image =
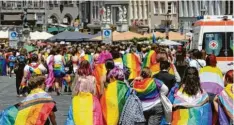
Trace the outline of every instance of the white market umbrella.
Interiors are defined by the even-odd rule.
[[[0,31],[0,38],[8,38],[9,36],[8,35],[8,31],[7,30],[5,31]]]
[[[30,36],[31,40],[45,40],[53,36],[53,35],[46,32],[39,32],[38,31],[30,33]]]
[[[167,40],[166,39],[162,41],[158,44],[160,45],[173,46],[178,46],[183,44],[173,41],[169,40]]]

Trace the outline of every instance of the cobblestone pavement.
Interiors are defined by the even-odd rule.
[[[17,103],[24,98],[18,98],[16,95],[15,78],[4,77],[0,76],[0,111],[1,111],[9,106],[13,105]],[[58,111],[56,113],[56,120],[58,125],[64,125],[67,115],[71,100],[71,96],[67,94],[66,95],[64,94],[60,96],[56,96],[56,95],[57,94],[53,93],[51,94],[53,98],[56,102],[57,107]]]

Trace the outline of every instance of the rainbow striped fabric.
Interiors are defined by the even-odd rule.
[[[116,58],[118,59],[114,59],[114,62],[115,66],[120,67],[118,68],[123,69],[123,59],[121,58]]]
[[[65,70],[63,65],[58,64],[54,64],[54,70],[53,68],[54,76],[55,77],[64,77],[65,75]]]
[[[151,78],[148,78],[146,79],[134,82],[133,87],[133,88],[136,92],[136,93],[140,100],[144,101],[144,100],[148,101],[149,100],[154,99],[159,97],[159,94],[158,89],[160,88],[157,88],[157,84],[155,83],[155,79]]]
[[[173,110],[172,119],[172,125],[212,125],[212,112],[211,105],[208,103],[207,103],[203,105],[204,106],[189,108],[184,108],[178,109],[174,111]]]
[[[100,94],[101,92],[101,85],[103,81],[102,82],[102,78],[106,75],[107,72],[106,69],[105,64],[95,64],[94,67],[93,74],[96,79],[96,83],[97,93]]]
[[[102,112],[100,103],[98,99],[90,93],[81,92],[76,96],[74,96],[72,100],[72,104],[70,107],[67,119],[65,125],[103,125],[103,123]]]
[[[229,113],[230,115],[231,113],[233,118],[234,117],[234,113],[233,109],[234,103],[233,104],[234,100],[234,93],[232,91],[233,84],[228,84],[225,88],[218,96],[219,99],[221,103]]]
[[[182,86],[181,88],[176,90],[178,91],[174,93],[174,101],[172,102],[174,106],[177,106],[176,110],[173,111],[172,121],[172,125],[191,125],[189,124],[196,125],[211,125],[212,123],[212,112],[211,105],[208,103],[207,102],[209,98],[207,93],[204,90],[203,93],[199,92],[198,94],[194,96],[190,96],[185,93],[182,92],[183,90]]]
[[[117,125],[125,103],[127,99],[127,94],[129,89],[125,82],[119,81],[115,81],[108,84],[107,88],[105,88],[104,93],[101,98],[100,101],[102,108],[102,110],[104,118],[104,123],[107,125]]]
[[[54,108],[55,104],[51,97],[45,92],[43,91],[39,91],[41,92],[36,92],[38,93],[28,95],[23,101],[19,103],[4,110],[0,113],[0,124],[3,125],[44,125],[49,115],[53,108]]]
[[[141,69],[141,63],[139,58],[138,60],[138,58],[135,54],[131,53],[127,53],[129,54],[125,54],[123,57],[123,60],[124,66],[128,68],[130,72],[129,78],[127,79],[134,79],[140,75]]]
[[[93,59],[92,55],[85,54],[82,58],[81,56],[81,61],[85,60],[89,62],[91,65],[93,63]]]
[[[152,73],[152,75],[153,75],[157,74],[160,70],[160,63],[157,63],[155,64],[150,67],[150,69]],[[170,65],[169,73],[173,75],[175,75],[174,68],[173,64]]]
[[[201,67],[199,74],[202,88],[207,92],[209,93],[218,94],[223,90],[224,86],[223,77],[222,73],[220,69],[216,67],[207,66],[202,68]]]
[[[156,52],[154,50],[150,50],[147,54],[143,61],[142,67],[144,68],[145,67],[151,67],[155,62],[156,64]]]

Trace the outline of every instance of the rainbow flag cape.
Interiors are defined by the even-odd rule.
[[[207,92],[209,93],[218,94],[223,90],[224,86],[223,77],[222,73],[219,68],[215,67],[207,66],[202,68],[201,67],[199,74],[202,88]]]
[[[91,64],[92,64],[93,60],[93,59],[92,55],[85,54],[82,58],[81,56],[81,61],[86,60]]]
[[[7,65],[6,61],[1,55],[0,58],[0,76],[6,76],[7,74],[7,70],[6,72],[7,67],[6,69]]]
[[[65,70],[63,65],[58,64],[54,64],[54,70],[53,68],[54,76],[57,77],[64,77],[65,75]]]
[[[102,110],[104,118],[104,121],[106,125],[117,125],[125,103],[127,99],[127,94],[129,90],[128,86],[124,82],[120,81],[115,81],[113,82],[108,84],[107,88],[105,88],[104,92],[100,100],[101,106],[102,106]]]
[[[211,105],[208,103],[207,103],[203,105],[204,106],[189,108],[184,108],[178,109],[174,111],[173,110],[172,117],[172,125],[212,125],[212,112]]]
[[[234,93],[232,91],[233,84],[228,84],[225,88],[218,96],[219,99],[221,103],[226,110],[228,112],[229,112],[230,115],[231,113],[233,118],[234,116],[233,106],[234,104]]]
[[[142,67],[149,67],[155,63],[156,63],[156,52],[154,50],[150,50],[147,54],[143,61],[143,63]]]
[[[71,105],[69,110],[67,119],[65,125],[103,125],[103,123],[102,112],[100,103],[98,99],[90,93],[80,92],[78,95],[73,97],[72,101],[72,105]]]
[[[114,63],[116,67],[117,66],[121,69],[123,69],[123,62],[122,58],[116,58],[118,59],[114,59]]]
[[[3,125],[44,125],[48,117],[55,105],[55,104],[51,97],[45,92],[41,91],[41,92],[33,94],[28,95],[23,101],[19,103],[4,110],[0,113],[0,124]]]
[[[176,90],[176,92],[174,94],[174,101],[172,102],[175,107],[176,104],[176,110],[173,111],[172,118],[172,125],[191,125],[189,124],[198,125],[211,125],[212,123],[212,112],[211,105],[208,103],[207,102],[209,98],[207,93],[203,90],[204,91],[199,93],[195,96],[190,96],[185,93],[182,92],[183,90],[182,86],[181,88],[175,89],[174,88],[171,90]]]
[[[134,79],[140,75],[141,69],[141,63],[137,56],[135,54],[129,53],[127,55],[126,53],[123,57],[123,62],[124,66],[128,68],[130,72],[129,78],[127,79]]]
[[[155,83],[155,79],[151,78],[148,78],[141,81],[138,81],[134,82],[133,87],[133,88],[136,92],[136,94],[139,98],[139,99],[143,101],[145,100],[149,100],[154,99],[159,97],[159,94],[158,89],[160,88],[157,88],[157,84]]]
[[[152,73],[152,75],[153,75],[157,74],[160,70],[160,63],[157,63],[155,64],[150,67],[150,69]],[[169,70],[169,74],[175,75],[174,68],[173,64],[172,63]]]
[[[102,78],[106,75],[107,72],[106,69],[105,64],[95,64],[94,67],[93,74],[96,79],[96,83],[97,93],[100,94],[101,92],[101,85],[103,81],[102,82]]]

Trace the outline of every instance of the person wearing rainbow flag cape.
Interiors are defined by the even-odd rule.
[[[206,91],[202,89],[200,83],[199,79],[198,70],[194,67],[189,67],[185,70],[185,74],[181,84],[180,85],[176,84],[171,90],[168,96],[168,98],[171,102],[173,105],[172,121],[171,124],[174,125],[212,125],[212,112],[211,105],[209,102],[209,97]]]
[[[157,79],[152,78],[151,76],[151,72],[149,68],[143,68],[141,72],[140,77],[136,78],[132,83],[133,88],[136,92],[136,94],[141,101],[143,109],[144,112],[143,112],[146,119],[146,125],[159,125],[161,121],[163,114],[163,107],[161,102],[160,95],[161,94],[167,95],[168,91],[168,89],[166,85],[161,81]]]
[[[117,125],[122,112],[124,106],[128,96],[127,95],[128,91],[129,93],[129,88],[125,82],[123,82],[124,80],[124,71],[117,67],[114,67],[112,70],[111,69],[107,75],[107,83],[105,86],[104,91],[100,99],[100,102],[102,107],[102,111],[104,119],[104,124],[107,125]]]
[[[233,78],[234,70],[230,70],[226,73],[225,78],[225,86],[224,90],[221,91],[214,99],[214,101],[215,111],[218,112],[219,116],[219,122],[221,125],[225,124],[230,125],[234,123],[234,110],[233,112],[234,93]]]
[[[55,120],[55,116],[54,112],[58,111],[57,110],[55,103],[50,95],[44,91],[44,84],[45,80],[44,76],[34,76],[36,77],[31,77],[31,78],[28,85],[31,90],[30,94],[24,99],[20,102],[13,106],[11,106],[0,112],[0,124],[3,125],[49,125],[51,121],[52,125],[57,125],[57,124]]]
[[[74,83],[75,84],[73,88],[72,99],[72,103],[69,110],[67,119],[65,123],[65,125],[103,125],[103,123],[102,112],[100,103],[96,95],[96,83],[95,78],[92,74],[91,68],[89,62],[85,60],[80,63],[80,67],[78,69],[76,77]]]

